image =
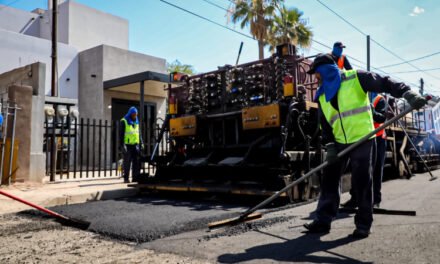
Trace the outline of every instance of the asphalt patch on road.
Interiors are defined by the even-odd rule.
[[[286,222],[298,217],[296,216],[280,216],[278,217],[273,217],[265,220],[261,220],[242,223],[241,224],[219,229],[215,231],[216,233],[204,236],[202,239],[199,239],[199,242],[206,241],[213,239],[228,236],[226,237],[235,236],[251,231],[258,231],[276,224]]]
[[[170,236],[189,231],[206,228],[208,223],[224,219],[238,216],[246,208],[239,205],[222,204],[218,202],[210,201],[166,199],[159,197],[143,197],[141,196],[115,200],[99,201],[82,204],[59,206],[51,208],[53,210],[68,217],[79,219],[92,222],[88,230],[120,240],[141,243],[148,242],[153,240]]]

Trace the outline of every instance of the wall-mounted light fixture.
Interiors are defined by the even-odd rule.
[[[91,74],[92,79],[93,78],[96,78],[96,74]]]

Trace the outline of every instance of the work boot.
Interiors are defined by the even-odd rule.
[[[348,201],[340,205],[343,207],[346,208],[357,208],[356,201],[352,198],[351,197]]]
[[[354,238],[361,239],[367,238],[371,232],[369,231],[371,230],[359,229],[361,228],[356,228],[353,233],[352,235]]]
[[[330,224],[326,224],[315,220],[311,222],[304,224],[304,226],[308,231],[308,233],[328,233],[330,230]]]

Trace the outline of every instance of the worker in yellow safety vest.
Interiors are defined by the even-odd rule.
[[[346,47],[342,42],[339,41],[334,43],[331,55],[333,59],[337,65],[339,69],[344,70],[349,70],[353,69],[349,61],[348,60],[347,56],[343,55],[343,48],[347,48]]]
[[[397,98],[404,97],[410,105],[417,109],[428,103],[425,98],[412,91],[409,86],[372,72],[357,70],[340,71],[330,54],[319,54],[315,59],[308,73],[314,74],[320,83],[315,98],[318,104],[318,110],[322,131],[323,142],[326,143],[326,160],[329,164],[324,170],[321,185],[321,192],[317,206],[315,220],[304,225],[309,233],[315,233],[330,232],[331,223],[337,214],[340,201],[340,185],[342,173],[346,166],[347,160],[350,159],[353,185],[352,186],[357,198],[356,201],[358,209],[355,215],[355,224],[356,228],[353,233],[354,238],[365,238],[369,236],[373,220],[373,198],[372,191],[373,149],[375,142],[374,136],[343,157],[339,158],[338,153],[354,143],[359,141],[374,130],[373,114],[367,92],[388,93]]]
[[[133,181],[137,180],[140,172],[140,161],[139,159],[141,151],[142,141],[139,132],[139,121],[137,116],[138,114],[136,107],[131,107],[126,115],[121,119],[120,124],[119,136],[121,144],[120,145],[121,152],[123,153],[123,172],[124,182],[127,183],[129,182],[129,175],[131,164],[132,166],[132,177]]]

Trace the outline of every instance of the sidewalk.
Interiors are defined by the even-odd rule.
[[[73,181],[57,183],[47,183],[43,184],[33,183],[19,183],[9,186],[1,186],[1,190],[44,207],[49,207],[59,205],[81,203],[100,200],[121,198],[135,195],[138,191],[134,188],[130,187],[123,183],[123,179],[97,179],[99,180],[77,181]],[[29,209],[30,207],[4,196],[0,195],[0,214],[11,213]]]

